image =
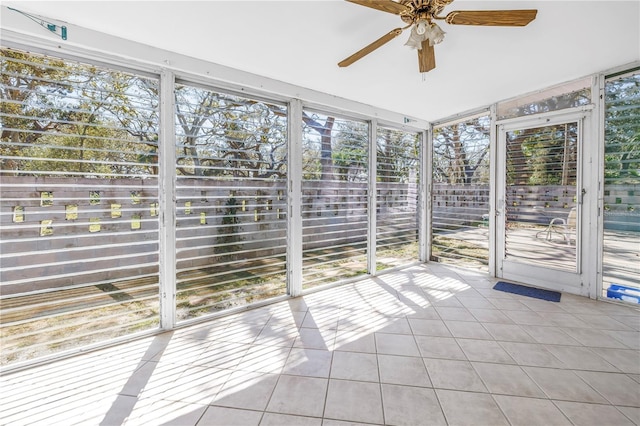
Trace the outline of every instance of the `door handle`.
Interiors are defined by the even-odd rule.
[[[582,189],[579,196],[578,203],[578,204],[582,205],[583,204],[583,200],[584,196],[586,193],[587,192],[585,188],[582,188]]]

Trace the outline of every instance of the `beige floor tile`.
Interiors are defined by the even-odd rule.
[[[337,351],[333,353],[333,358],[330,375],[331,379],[337,379],[378,382],[379,378],[377,356],[374,354],[351,352],[345,352]]]
[[[370,353],[376,354],[376,347],[374,333],[367,331],[338,330],[336,336],[334,349],[337,351],[344,351]]]
[[[542,345],[539,344],[512,342],[500,342],[500,346],[515,360],[518,365],[527,366],[553,367],[558,368],[564,367],[564,363],[557,358]]]
[[[275,388],[272,396],[267,407],[267,411],[276,413],[297,415],[315,417],[322,417],[324,408],[322,402],[324,400],[327,390],[327,379],[297,376],[293,376],[281,375]]]
[[[128,416],[124,424],[130,426],[154,426],[164,424],[184,425],[185,426],[195,425],[209,406],[201,404],[191,404],[178,401],[144,399],[138,401],[132,411]]]
[[[409,323],[413,332],[413,334],[418,335],[434,336],[443,337],[451,337],[451,334],[443,321],[439,320],[427,319],[409,319]]]
[[[289,347],[293,346],[294,341],[298,338],[298,327],[289,327],[273,328],[266,325],[260,333],[252,343],[255,345],[276,346]]]
[[[591,351],[603,358],[606,361],[624,373],[635,374],[640,374],[640,356],[637,351],[629,349],[599,348],[591,348]]]
[[[331,366],[333,352],[324,350],[308,349],[293,348],[290,353],[283,370],[283,374],[328,378]]]
[[[424,358],[424,362],[427,368],[428,373],[434,388],[456,390],[475,392],[488,392],[482,381],[472,366],[468,361],[462,361]]]
[[[193,361],[193,364],[208,367],[214,367],[227,369],[231,369],[235,368],[251,346],[247,344],[228,342],[216,342],[208,347],[197,359]]]
[[[371,423],[365,423],[346,421],[323,418],[322,426],[371,426]]]
[[[274,374],[242,371],[235,371],[230,375],[229,379],[218,393],[211,399],[210,404],[235,408],[257,410],[264,410],[272,394],[278,380],[278,375]]]
[[[381,333],[375,333],[375,337],[377,353],[382,354],[410,356],[420,356],[419,350],[412,335],[401,335]]]
[[[635,424],[638,425],[640,424],[640,407],[617,406],[616,408],[620,411],[629,419]]]
[[[523,369],[545,393],[551,399],[581,402],[606,404],[607,402],[604,398],[572,371],[548,368],[528,367],[523,367]]]
[[[448,328],[453,336],[457,338],[472,339],[476,339],[493,340],[493,338],[489,332],[483,327],[481,323],[477,322],[455,321],[445,321],[445,323]]]
[[[412,330],[406,318],[395,318],[387,323],[387,324],[382,326],[377,332],[383,333],[398,334],[408,334],[406,335],[412,334]]]
[[[468,321],[475,322],[476,320],[470,312],[466,308],[462,307],[455,307],[437,306],[436,310],[443,321]]]
[[[378,363],[380,375],[380,382],[384,383],[424,387],[430,387],[431,383],[424,364],[422,358],[416,357],[409,357],[378,354]]]
[[[618,341],[624,344],[628,348],[636,350],[640,350],[640,331],[630,331],[608,330],[603,330],[603,332]]]
[[[504,349],[503,350],[499,343],[492,340],[457,339],[458,343],[468,359],[469,361],[489,362],[515,364],[515,362]]]
[[[553,426],[571,425],[571,423],[557,407],[549,400],[500,395],[495,395],[494,398],[502,410],[512,426],[544,426],[555,425]]]
[[[416,308],[410,313],[406,315],[409,320],[414,319],[440,319],[439,315],[434,307],[428,306],[430,307],[424,307]]]
[[[493,291],[494,297],[488,299],[495,307],[501,310],[522,311],[530,311],[530,309],[520,301],[514,299],[509,293],[497,291]],[[500,295],[500,298],[495,297]]]
[[[567,368],[577,370],[590,370],[597,371],[620,372],[616,367],[609,363],[603,358],[590,349],[585,347],[552,345],[546,345],[547,350],[553,354],[557,358],[561,360]]]
[[[586,371],[575,371],[581,378],[613,404],[629,406],[640,407],[640,384],[623,374]]]
[[[513,324],[513,321],[500,311],[494,308],[490,309],[483,309],[469,308],[470,313],[475,317],[477,321],[484,323]]]
[[[466,426],[489,425],[493,426],[510,425],[491,395],[478,393],[456,391],[437,389],[436,392],[440,403],[444,412],[448,425],[453,426]]]
[[[385,424],[392,425],[445,425],[447,424],[433,389],[394,385],[386,384],[382,384],[382,401],[384,409],[384,416]]]
[[[513,321],[517,324],[522,325],[545,325],[549,326],[553,324],[542,315],[536,312],[529,310],[525,311],[517,310],[504,310],[503,313]]]
[[[521,367],[515,365],[493,364],[471,362],[474,368],[490,392],[494,394],[513,395],[529,397],[544,398],[545,394],[526,374]]]
[[[289,347],[254,345],[247,350],[247,352],[238,364],[237,369],[248,371],[262,372],[267,373],[280,373],[284,366],[291,350]]]
[[[484,297],[477,297],[457,296],[457,298],[462,304],[466,308],[471,311],[473,309],[495,309],[494,305]]]
[[[526,297],[522,297],[520,301],[533,311],[538,312],[544,312],[546,316],[547,314],[556,312],[559,313],[567,313],[562,307],[562,303],[547,301],[542,300],[533,298]]]
[[[483,322],[482,325],[492,336],[496,341],[507,341],[529,343],[536,342],[521,326],[514,324],[488,323]]]
[[[241,410],[237,409],[214,406],[209,406],[197,424],[197,425],[202,426],[258,426],[263,414],[264,413],[257,411]]]
[[[592,404],[563,401],[554,401],[556,406],[562,411],[575,426],[631,426],[635,424],[613,406],[607,405]]]
[[[547,326],[523,325],[522,329],[534,338],[533,339],[539,343],[548,344],[579,346],[582,345],[559,328],[555,326]]]
[[[585,324],[587,324],[587,328],[590,328],[602,330],[629,331],[633,330],[632,328],[617,320],[606,315],[596,314],[576,314],[576,317],[580,320]],[[571,325],[565,324],[564,327],[571,327]]]
[[[293,343],[293,347],[300,348],[327,350],[333,350],[335,341],[336,329],[301,328],[297,331],[297,336]]]
[[[260,421],[260,426],[322,426],[322,419],[318,418],[298,416],[270,413],[266,412],[264,415],[261,422]]]
[[[339,380],[330,379],[327,394],[324,415],[325,418],[358,422],[379,424],[383,424],[382,400],[379,383],[373,383]]]
[[[562,330],[568,334],[583,345],[589,347],[616,348],[625,349],[628,347],[608,334],[602,330],[596,330],[592,328],[585,329],[581,328],[567,328],[563,327]]]
[[[550,321],[556,326],[568,327],[579,328],[590,328],[589,324],[572,314],[562,311],[564,312],[545,312],[544,314],[546,319]]]
[[[6,424],[77,424],[196,424],[256,424],[346,426],[370,424],[446,424],[487,424],[505,424],[505,414],[512,424],[565,424],[569,419],[577,425],[640,424],[640,310],[565,294],[560,303],[539,301],[492,290],[493,282],[482,275],[437,264],[408,268],[351,285],[338,287],[113,347],[0,376],[2,391],[0,416]]]
[[[415,336],[415,339],[419,348],[421,355],[428,358],[441,358],[457,360],[467,360],[466,356],[458,344],[457,340],[453,338],[424,336]]]
[[[199,404],[208,404],[223,386],[230,375],[231,370],[225,370],[221,369],[192,366],[185,370],[181,376],[169,386],[166,387],[163,392],[156,396],[160,398],[175,401],[180,401]],[[143,392],[141,396],[147,396],[148,392]]]

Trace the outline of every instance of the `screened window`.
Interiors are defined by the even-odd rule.
[[[579,142],[580,138],[578,121],[560,124],[520,129],[506,132],[506,181],[505,208],[506,214],[505,237],[505,259],[573,272],[579,272],[577,247],[580,246],[579,215],[577,199]]]
[[[450,263],[472,267],[487,268],[489,249],[488,243],[489,201],[490,192],[489,183],[489,144],[490,120],[487,115],[436,128],[433,137],[433,171],[431,257],[432,261]]]
[[[418,211],[418,198],[420,146],[421,139],[419,134],[387,128],[378,128],[377,132],[376,209],[376,266],[378,270],[401,265],[418,259]]]
[[[497,104],[497,113],[498,119],[502,119],[513,118],[559,110],[591,104],[591,78],[589,77],[554,87],[526,96],[521,96],[515,99],[501,102]]]
[[[640,115],[640,73],[636,72],[608,79],[605,88],[605,141],[604,198],[603,269],[603,296],[635,303],[640,302]]]
[[[303,175],[302,180],[303,248],[303,289],[367,273],[368,205],[368,127],[365,123],[307,111],[303,111]]]
[[[177,164],[176,208],[177,284],[177,318],[182,320],[251,303],[286,293],[286,215],[287,109],[283,106],[221,93],[184,84],[178,84],[175,91],[176,103]]]
[[[10,50],[2,50],[0,93],[2,97],[0,112],[2,123],[0,154],[1,259],[0,278],[2,293],[0,297],[2,364],[21,361],[159,326],[158,265],[158,80],[86,64]]]

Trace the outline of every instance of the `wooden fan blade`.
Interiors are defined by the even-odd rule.
[[[345,67],[350,65],[365,56],[387,43],[391,40],[398,36],[403,32],[402,28],[396,28],[352,55],[338,63],[339,67]]]
[[[486,11],[455,11],[451,12],[445,17],[445,21],[450,24],[461,25],[474,25],[497,26],[525,26],[533,20],[534,20],[537,14],[537,10],[490,10]]]
[[[398,15],[405,13],[409,13],[411,9],[403,4],[395,2],[391,0],[345,0],[347,1],[356,4],[368,7],[382,11],[392,13]]]
[[[434,47],[430,45],[428,39],[422,42],[422,46],[420,50],[418,50],[419,70],[421,72],[428,72],[436,67],[435,56],[435,52]]]

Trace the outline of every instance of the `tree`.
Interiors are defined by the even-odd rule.
[[[487,166],[487,157],[489,150],[489,141],[490,121],[488,117],[481,117],[466,122],[462,122],[443,127],[437,129],[434,138],[434,163],[433,167],[434,175],[434,181],[452,184],[463,184],[468,185],[486,179],[486,175],[477,175],[478,171]]]
[[[2,153],[11,158],[2,164],[2,168],[14,170],[16,174],[29,173],[42,175],[46,173],[114,177],[125,174],[157,174],[157,100],[153,103],[153,97],[143,98],[135,87],[142,86],[152,91],[153,80],[82,64],[49,59],[35,55],[3,50],[2,73],[2,106],[3,118]],[[139,129],[146,128],[144,137]],[[145,122],[139,119],[144,114]],[[148,167],[139,164],[150,163]]]
[[[179,156],[178,161],[178,170],[182,175],[203,176],[229,176],[262,179],[283,179],[286,175],[286,111],[281,107],[187,86],[178,86],[176,92],[176,112]]]

